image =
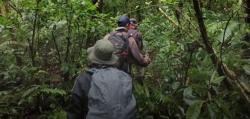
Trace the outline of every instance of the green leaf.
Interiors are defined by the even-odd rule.
[[[61,110],[56,110],[52,112],[48,115],[48,119],[66,119],[67,117],[66,112],[64,110],[60,109]]]
[[[186,118],[189,119],[197,119],[199,117],[202,105],[203,105],[204,101],[198,101],[194,103],[190,106],[189,107],[186,114]]]
[[[225,37],[224,34],[224,29],[222,33],[221,31],[221,33],[218,37],[219,41],[222,42],[223,40],[223,36],[225,41],[229,39],[230,37],[231,36],[232,36],[236,29],[238,25],[238,23],[236,22],[232,22],[232,23],[228,25],[227,30],[226,28]]]
[[[30,95],[34,92],[38,90],[41,86],[35,85],[25,91],[22,95],[22,98],[24,98]]]
[[[186,88],[185,87],[183,94],[184,97],[189,98],[195,98],[195,96],[193,96],[192,92],[192,88],[190,87]]]
[[[180,82],[174,82],[172,85],[172,89],[175,90],[177,90],[180,86],[181,85]]]
[[[29,45],[26,43],[25,43],[14,41],[5,41],[1,43],[0,44],[0,50],[5,49],[8,47],[12,47],[17,48],[18,47],[25,48]]]
[[[4,26],[8,26],[11,25],[11,21],[7,18],[2,16],[0,16],[0,25]]]
[[[197,97],[192,94],[193,93],[193,89],[190,87],[186,88],[185,88],[183,92],[183,98],[186,104],[191,105],[197,101],[196,98]]]
[[[147,87],[143,87],[145,92],[146,97],[150,97],[149,89]]]
[[[246,65],[244,65],[243,68],[246,73],[246,74],[250,75],[250,66]]]
[[[56,89],[48,88],[43,88],[45,89],[41,89],[41,92],[54,95],[60,95],[61,96],[66,95],[66,92],[64,90],[55,88]]]
[[[224,77],[213,77],[215,78],[211,79],[211,83],[214,84],[218,85],[222,82],[220,81],[223,81]]]
[[[213,119],[217,118],[216,117],[215,111],[213,106],[215,105],[211,104],[207,104],[207,106],[210,118]]]
[[[221,113],[224,117],[224,119],[228,119],[227,118],[231,119],[232,117],[233,112],[230,110],[230,106],[228,102],[224,101],[221,97],[220,99],[216,99],[215,102],[217,106],[220,110]]]

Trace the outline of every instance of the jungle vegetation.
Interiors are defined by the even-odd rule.
[[[139,28],[143,35],[145,47],[144,52],[148,52],[153,62],[146,69],[144,86],[134,82],[134,92],[137,101],[138,119],[250,119],[250,4],[250,0],[91,0],[0,0],[0,119],[66,119],[66,111],[70,94],[76,76],[87,69],[86,49],[115,28],[117,18],[124,14],[137,19],[139,23]]]

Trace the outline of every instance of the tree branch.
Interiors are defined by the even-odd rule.
[[[33,28],[31,40],[29,40],[30,55],[31,57],[33,67],[35,64],[35,56],[34,41],[35,39],[37,26],[38,12],[39,9],[38,8],[40,0],[37,0],[36,5],[35,16],[33,24]]]
[[[53,26],[53,31],[50,33],[52,33],[52,37],[56,50],[58,56],[58,60],[61,66],[62,61],[61,60],[61,58],[60,52],[58,46],[58,45],[55,38],[54,32],[56,29],[56,25]]]
[[[235,83],[238,88],[239,88],[241,93],[244,97],[248,103],[250,103],[250,99],[247,94],[245,88],[241,86],[237,77],[234,72],[228,69],[226,65],[221,62],[221,61],[217,56],[214,49],[213,48],[210,42],[208,37],[206,28],[204,22],[201,9],[200,7],[199,0],[193,0],[194,9],[196,13],[196,18],[197,16],[200,31],[202,38],[203,43],[205,44],[205,48],[208,53],[209,54],[214,66],[216,67],[217,71],[220,76],[225,76],[227,80],[224,80],[227,82],[225,82],[227,86],[231,86],[229,78],[230,79]]]

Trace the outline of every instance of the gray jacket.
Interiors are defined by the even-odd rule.
[[[72,95],[69,109],[67,111],[67,115],[68,119],[117,119],[118,116],[121,119],[134,119],[136,110],[135,108],[136,102],[134,97],[132,93],[132,80],[130,76],[126,73],[115,68],[109,67],[98,69],[94,68],[90,69],[85,73],[81,74],[76,80],[72,91]]]

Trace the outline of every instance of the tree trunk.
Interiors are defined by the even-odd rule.
[[[245,9],[247,15],[245,19],[246,20],[246,24],[247,22],[250,26],[250,0],[245,0],[245,4],[247,4],[243,6],[246,6]]]
[[[183,2],[185,1],[181,0],[180,0],[178,4],[177,10],[176,8],[175,11],[176,18],[179,24],[181,24],[181,21],[180,21],[182,17],[183,7],[184,3]]]
[[[204,23],[203,16],[200,6],[199,0],[193,0],[194,7],[196,14],[197,19],[198,19],[199,28],[201,33],[202,39],[202,41],[205,45],[206,50],[210,56],[211,59],[214,65],[217,69],[217,71],[220,76],[224,76],[223,69],[220,67],[221,63],[215,53],[214,49],[212,48],[212,44],[210,42],[208,37],[206,28]],[[226,85],[230,86],[230,84],[228,84]]]
[[[250,51],[249,47],[250,41],[250,33],[248,32],[247,32],[244,37],[243,39],[244,41],[245,42],[249,44],[243,44],[242,47],[243,53],[242,51],[241,57],[244,59],[250,59]],[[246,14],[245,21],[248,28],[249,30],[250,22],[250,0],[245,0],[245,5],[242,6],[246,6],[245,9]]]
[[[229,69],[228,68],[225,64],[224,65],[220,59],[219,59],[214,50],[211,43],[210,44],[206,29],[203,18],[202,12],[200,7],[199,0],[193,0],[194,9],[196,13],[196,16],[198,20],[199,28],[201,33],[202,39],[203,44],[204,42],[205,48],[206,50],[208,54],[209,54],[214,66],[216,67],[217,71],[220,76],[225,76],[226,78],[225,82],[226,86],[232,86],[231,82],[234,82],[237,87],[239,88],[241,93],[248,103],[250,103],[250,98],[248,96],[249,91],[245,89],[245,87],[241,85],[240,81],[237,78],[237,77],[234,72]]]
[[[30,53],[30,57],[32,62],[33,67],[34,66],[36,65],[35,60],[36,50],[34,46],[35,41],[36,37],[37,25],[38,21],[38,17],[39,7],[38,9],[40,1],[41,0],[36,0],[36,4],[35,17],[33,23],[32,35],[31,39],[28,39]]]
[[[210,10],[211,9],[213,4],[213,0],[209,0],[208,3],[207,8]]]

